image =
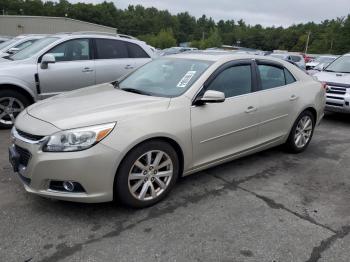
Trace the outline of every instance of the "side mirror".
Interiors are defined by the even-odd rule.
[[[196,100],[195,104],[198,105],[202,105],[208,103],[221,103],[225,101],[225,94],[222,92],[211,90],[207,90],[202,97],[200,97]]]
[[[53,56],[55,55],[50,54],[46,54],[42,57],[41,64],[41,69],[46,69],[48,68],[48,64],[53,63],[57,62],[56,61],[55,57]]]
[[[11,55],[16,53],[21,49],[17,48],[11,48],[6,52]]]

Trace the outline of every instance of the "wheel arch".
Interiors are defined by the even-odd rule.
[[[161,141],[165,142],[169,144],[173,147],[176,152],[179,159],[179,164],[180,176],[182,176],[184,168],[184,153],[179,143],[172,138],[165,136],[155,136],[153,137],[147,138],[141,141],[140,141],[131,147],[122,157],[119,163],[114,176],[113,189],[113,195],[115,198],[115,193],[114,191],[116,180],[117,175],[121,164],[127,156],[130,151],[144,143],[146,143],[152,141]]]
[[[9,83],[0,83],[0,90],[14,90],[20,93],[25,96],[29,100],[31,104],[35,102],[35,97],[33,93],[27,88],[17,84]]]

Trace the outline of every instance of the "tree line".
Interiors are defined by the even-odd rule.
[[[304,52],[308,36],[310,34],[308,53],[323,53],[342,54],[350,51],[350,15],[317,23],[311,22],[292,25],[286,28],[280,27],[264,27],[260,25],[248,25],[241,19],[222,20],[215,22],[212,18],[205,15],[197,18],[187,12],[179,13],[175,15],[166,10],[159,10],[155,8],[146,8],[140,5],[131,5],[126,9],[120,9],[112,2],[104,2],[97,4],[71,3],[66,0],[53,1],[31,0],[0,0],[0,14],[15,15],[26,15],[67,17],[117,28],[118,32],[135,36],[158,48],[164,48],[177,45],[184,42],[190,42],[192,46],[200,48],[217,47],[223,45],[237,45],[264,50],[273,50],[277,49]]]

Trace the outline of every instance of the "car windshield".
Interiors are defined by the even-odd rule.
[[[12,40],[8,40],[0,44],[0,50],[4,49],[18,40],[19,39],[10,39]]]
[[[350,55],[345,55],[337,59],[327,67],[326,67],[325,71],[332,72],[346,73],[350,73]]]
[[[119,84],[119,88],[126,91],[148,95],[166,97],[175,97],[180,95],[187,91],[191,86],[207,69],[213,62],[209,61],[175,58],[160,58],[149,63],[140,68],[126,78]]]
[[[10,60],[21,60],[26,59],[33,56],[34,55],[50,44],[59,39],[60,38],[54,37],[47,37],[49,38],[44,38],[37,41],[28,47],[9,57]]]
[[[331,57],[319,57],[315,59],[314,62],[323,63],[328,63],[332,62],[335,58]]]

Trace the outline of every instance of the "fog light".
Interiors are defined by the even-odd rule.
[[[74,183],[70,181],[64,181],[63,184],[63,186],[66,191],[73,192],[74,190]]]

